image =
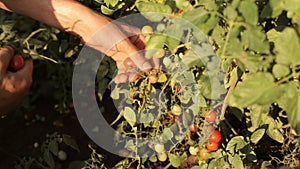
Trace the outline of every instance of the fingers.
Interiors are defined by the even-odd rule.
[[[1,74],[5,73],[9,65],[10,61],[14,54],[14,49],[10,46],[7,46],[0,48],[0,72]]]
[[[25,61],[25,65],[24,68],[23,68],[15,73],[15,75],[17,78],[18,79],[24,79],[26,82],[28,86],[30,86],[32,82],[33,65],[33,63],[32,59],[28,59]]]

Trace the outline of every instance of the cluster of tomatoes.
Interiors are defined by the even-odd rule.
[[[205,121],[209,124],[205,129],[206,132],[211,133],[208,140],[204,146],[200,147],[201,148],[199,151],[199,147],[195,147],[191,146],[189,149],[189,152],[193,155],[197,155],[197,153],[199,154],[200,158],[204,160],[208,160],[211,152],[218,150],[219,146],[219,142],[221,141],[222,136],[220,132],[216,129],[215,129],[213,125],[210,124],[215,122],[217,118],[217,114],[214,110],[210,110],[204,114]],[[194,124],[191,124],[189,128],[192,133],[195,132],[196,132],[200,129]]]

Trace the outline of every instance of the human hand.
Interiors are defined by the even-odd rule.
[[[118,69],[118,73],[115,79],[115,83],[123,83],[128,81],[132,81],[136,80],[141,72],[136,71],[136,67],[141,71],[147,71],[151,69],[157,69],[159,66],[159,59],[155,58],[150,59],[146,59],[144,50],[145,46],[145,38],[141,33],[140,29],[113,21],[100,28],[85,44],[100,51],[111,57],[116,61]]]
[[[7,70],[9,66],[11,60],[15,53],[13,48],[9,46],[5,46],[5,47],[0,48],[0,101],[1,99],[0,106],[0,115],[3,115],[9,112],[19,104],[29,91],[29,88],[32,82],[32,78],[33,64],[31,59],[26,60],[25,62],[25,66],[21,69],[20,70],[15,72],[11,72]]]

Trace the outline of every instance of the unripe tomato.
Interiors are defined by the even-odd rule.
[[[207,115],[204,115],[207,122],[214,122],[216,120],[217,116],[216,112],[212,110],[210,111],[209,111]]]
[[[219,144],[220,143],[214,142],[207,142],[206,144],[206,148],[211,151],[214,151],[218,150]]]
[[[158,160],[162,162],[163,162],[167,160],[167,153],[163,152],[165,153],[162,153],[158,154]]]
[[[10,62],[10,67],[11,67],[13,71],[17,71],[21,69],[25,66],[25,63],[23,57],[19,55],[15,55]]]
[[[197,132],[199,130],[197,126],[195,124],[191,124],[189,128],[191,132]]]
[[[199,152],[200,159],[201,158],[204,160],[208,160],[210,156],[210,151],[208,149],[204,148],[202,148]]]
[[[196,147],[190,146],[189,150],[190,154],[194,155],[198,155],[197,154],[199,151],[199,147],[198,146]]]
[[[209,138],[210,142],[216,142],[216,143],[220,142],[221,138],[222,137],[220,132],[218,130],[214,130],[210,136]]]
[[[165,151],[164,146],[165,145],[159,143],[157,144],[156,144],[154,148],[157,153],[163,153]]]
[[[153,31],[153,30],[151,26],[147,25],[144,25],[146,26],[143,26],[142,30],[141,30],[143,35],[148,35],[154,32]]]
[[[177,115],[177,116],[181,114],[181,108],[178,104],[174,104],[176,105],[173,105],[172,110],[171,109],[172,114]]]
[[[67,159],[67,155],[66,152],[65,152],[62,150],[61,149],[58,153],[58,156],[59,160],[64,161]]]
[[[153,56],[153,57],[158,58],[162,58],[165,54],[165,50],[161,48],[162,49],[158,49],[158,50]]]

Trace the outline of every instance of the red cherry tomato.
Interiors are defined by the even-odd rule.
[[[198,131],[198,127],[194,124],[191,124],[189,128],[191,132],[197,132]]]
[[[135,167],[133,166],[131,166],[127,169],[135,169]]]
[[[219,143],[215,142],[207,142],[206,144],[206,148],[211,151],[216,151],[218,149],[219,145]]]
[[[216,143],[220,142],[221,138],[222,137],[220,132],[218,130],[214,130],[209,138],[210,142],[216,142]]]
[[[206,116],[206,114],[204,115],[207,122],[214,122],[216,120],[217,116],[216,112],[212,110],[211,111],[210,110]]]
[[[210,151],[208,149],[204,148],[202,148],[199,152],[199,156],[204,160],[208,160],[210,156]]]
[[[24,67],[25,63],[23,57],[19,55],[15,55],[12,59],[10,63],[10,67],[13,69],[11,70],[18,71]]]
[[[126,68],[131,68],[136,66],[132,60],[132,59],[128,57],[124,60],[124,64]]]

